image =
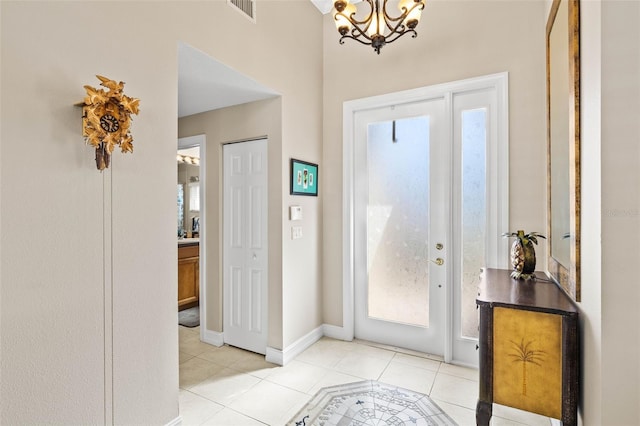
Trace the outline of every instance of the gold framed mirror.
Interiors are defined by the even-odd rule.
[[[580,301],[580,81],[579,0],[554,0],[547,23],[546,34],[547,104],[547,199],[547,234],[549,243],[548,256],[548,269],[551,276],[574,300]]]

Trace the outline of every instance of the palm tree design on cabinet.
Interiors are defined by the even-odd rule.
[[[529,341],[525,344],[524,337],[519,344],[511,340],[510,341],[514,349],[515,350],[507,355],[512,358],[514,363],[522,362],[522,395],[527,396],[527,364],[532,364],[541,367],[544,361],[545,351],[533,349],[532,346],[535,341]]]

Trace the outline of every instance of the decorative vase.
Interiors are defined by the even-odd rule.
[[[512,237],[516,238],[511,247],[511,263],[514,269],[510,276],[515,279],[535,280],[535,272],[536,260],[534,244],[538,243],[537,238],[547,238],[536,232],[525,234],[523,230],[519,230],[516,232],[512,232],[503,234],[504,237]]]

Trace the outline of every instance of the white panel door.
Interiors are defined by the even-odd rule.
[[[255,141],[225,145],[223,149],[224,167],[223,262],[223,330],[225,343],[265,355],[267,344],[268,259],[267,228],[267,139]]]
[[[446,104],[443,97],[427,101],[357,112],[354,119],[355,129],[354,173],[355,211],[355,337],[438,355],[444,355],[446,323],[446,292],[449,264],[447,255],[450,227],[450,146],[448,142]]]

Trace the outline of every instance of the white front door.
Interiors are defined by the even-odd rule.
[[[355,282],[355,337],[362,339],[444,356],[446,321],[446,293],[449,265],[447,254],[450,236],[451,150],[449,141],[445,98],[436,98],[431,100],[356,112],[354,118],[355,144],[354,148]]]
[[[223,330],[225,343],[265,355],[267,344],[268,273],[267,212],[267,139],[254,141],[225,145],[223,149],[224,168],[223,261]]]
[[[508,77],[502,73],[345,102],[344,110],[344,259],[343,310],[346,338],[354,337],[440,355],[448,362],[471,366],[478,365],[477,344],[478,321],[475,303],[479,273],[482,267],[508,268],[509,244],[500,234],[509,230]]]

